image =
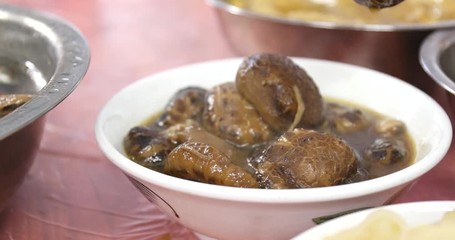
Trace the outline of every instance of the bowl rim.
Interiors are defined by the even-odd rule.
[[[419,53],[419,60],[422,67],[427,74],[439,85],[452,94],[455,95],[455,81],[449,78],[442,69],[440,65],[440,60],[441,54],[445,51],[451,46],[455,44],[455,30],[451,29],[449,30],[442,30],[436,31],[427,36],[424,40],[420,48]]]
[[[327,21],[309,21],[290,18],[273,16],[259,13],[232,5],[224,0],[206,0],[206,3],[216,9],[233,15],[245,17],[253,19],[269,21],[277,23],[296,26],[317,28],[324,29],[333,29],[346,30],[359,31],[382,32],[391,32],[400,31],[404,32],[413,31],[427,31],[437,29],[441,29],[453,27],[455,26],[455,20],[446,20],[432,23],[418,24],[409,23],[389,24],[375,24],[353,23],[339,23]]]
[[[109,118],[107,106],[117,97],[130,89],[164,75],[196,66],[210,63],[215,64],[221,64],[233,61],[239,63],[244,58],[232,58],[194,63],[153,74],[138,80],[125,87],[111,97],[100,111],[95,122],[95,135],[98,145],[107,158],[128,176],[146,181],[171,190],[196,196],[240,202],[283,203],[324,202],[356,197],[376,193],[404,185],[411,182],[427,172],[442,160],[449,148],[452,140],[451,122],[447,114],[435,100],[422,91],[412,85],[392,76],[359,66],[327,60],[313,59],[301,57],[293,57],[293,59],[345,66],[351,68],[355,68],[381,75],[393,81],[411,88],[413,91],[417,91],[433,105],[440,116],[440,120],[447,126],[447,130],[438,143],[436,149],[428,154],[425,158],[402,170],[378,178],[360,182],[328,187],[300,189],[258,189],[221,186],[196,182],[169,176],[144,167],[132,161],[121,153],[110,143],[103,130],[104,122]],[[382,181],[385,177],[389,181]]]
[[[56,49],[57,61],[56,68],[48,82],[44,87],[34,94],[31,99],[21,106],[0,119],[0,140],[4,139],[11,135],[18,130],[25,127],[44,115],[56,106],[68,96],[76,87],[85,75],[88,69],[90,58],[90,52],[88,43],[81,32],[74,25],[63,19],[51,14],[8,4],[0,3],[0,21],[9,21],[18,23],[40,32]]]

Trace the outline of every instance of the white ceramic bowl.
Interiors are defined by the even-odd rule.
[[[428,201],[426,202],[421,202],[403,203],[381,207],[360,211],[336,218],[314,227],[309,230],[302,233],[291,239],[294,240],[322,240],[326,237],[333,235],[343,230],[356,226],[365,220],[366,217],[374,211],[381,209],[386,209],[395,212],[403,218],[407,226],[412,227],[424,224],[431,224],[440,220],[445,213],[455,210],[455,201]]]
[[[163,108],[170,98],[177,90],[190,85],[208,87],[227,81],[233,81],[242,59],[228,59],[196,64],[179,68],[154,75],[138,81],[120,91],[105,105],[98,117],[95,128],[98,143],[105,155],[128,176],[137,187],[151,200],[185,226],[200,234],[220,239],[288,239],[313,226],[312,219],[318,217],[356,208],[378,206],[387,202],[412,182],[435,166],[447,153],[452,137],[451,123],[446,113],[433,99],[413,86],[388,75],[367,69],[328,61],[294,58],[295,62],[303,67],[313,77],[323,96],[337,98],[363,104],[379,112],[399,119],[405,122],[416,145],[416,162],[411,166],[398,172],[372,180],[346,185],[322,188],[277,190],[255,189],[246,189],[205,184],[176,178],[150,170],[133,162],[126,157],[122,145],[122,140],[130,129]]]

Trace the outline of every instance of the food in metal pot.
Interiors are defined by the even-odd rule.
[[[17,108],[24,104],[31,99],[32,95],[24,94],[7,94],[3,95],[0,95],[0,118],[5,116],[16,109]]]
[[[270,16],[281,17],[298,20],[359,24],[392,24],[415,23],[430,23],[455,19],[455,2],[452,0],[407,0],[393,6],[372,11],[371,9],[364,6],[375,7],[388,6],[392,4],[400,2],[400,0],[360,0],[364,5],[357,4],[352,0],[282,0],[278,1],[274,0],[226,0],[232,5],[258,13]]]

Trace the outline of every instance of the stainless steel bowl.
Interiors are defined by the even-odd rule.
[[[4,207],[7,201],[19,186],[31,165],[40,142],[45,122],[45,115],[68,96],[75,88],[87,71],[90,57],[88,44],[80,32],[68,22],[49,14],[0,3],[0,94],[17,94],[22,93],[33,94],[32,98],[23,105],[0,119],[0,210]]]
[[[420,50],[420,61],[424,69],[433,80],[440,86],[446,90],[450,105],[453,112],[455,115],[455,30],[445,30],[437,31],[429,35],[424,41]]]
[[[224,0],[205,0],[209,5],[213,7],[222,30],[227,40],[235,51],[240,55],[248,55],[259,52],[270,52],[279,53],[291,56],[299,56],[326,59],[350,63],[378,70],[392,75],[412,83],[422,89],[426,88],[427,81],[426,76],[419,64],[418,55],[420,44],[427,35],[434,30],[455,27],[455,21],[444,21],[436,23],[424,24],[354,24],[327,22],[314,22],[266,15],[239,8],[228,3]]]

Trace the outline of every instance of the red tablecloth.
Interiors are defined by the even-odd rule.
[[[81,30],[88,40],[91,50],[91,64],[87,75],[74,92],[61,104],[48,114],[43,141],[33,166],[21,187],[11,200],[8,206],[0,215],[0,239],[34,239],[38,240],[61,239],[168,239],[196,239],[191,232],[170,219],[140,194],[121,172],[106,159],[98,147],[94,135],[94,122],[103,104],[115,93],[123,87],[138,79],[157,72],[190,63],[236,56],[229,47],[217,25],[214,13],[204,1],[190,0],[96,0],[90,1],[12,0],[6,2],[55,14],[71,22]],[[453,143],[450,151],[441,164],[417,181],[411,190],[399,196],[394,202],[455,199],[455,147]],[[447,103],[442,90],[436,90],[432,95],[448,110]]]

